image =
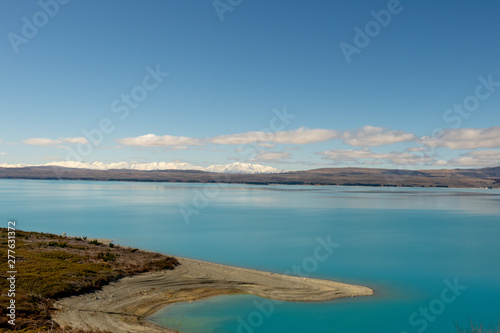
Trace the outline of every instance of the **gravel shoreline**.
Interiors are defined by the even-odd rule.
[[[92,293],[62,299],[55,304],[57,310],[52,317],[60,326],[85,329],[97,329],[113,332],[174,332],[158,326],[148,321],[147,317],[169,304],[197,300],[218,295],[237,294],[251,294],[263,297],[285,301],[317,302],[345,297],[366,296],[373,295],[373,290],[366,287],[325,280],[297,277],[217,264],[191,259],[177,257],[181,265],[172,270],[146,273],[122,279],[105,286],[100,290]]]

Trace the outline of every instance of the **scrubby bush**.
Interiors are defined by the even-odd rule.
[[[97,258],[102,260],[105,262],[114,262],[116,259],[116,255],[112,253],[109,250],[104,253],[102,252],[98,253],[98,254]]]
[[[64,242],[59,242],[51,241],[47,243],[47,246],[52,247],[56,247],[65,248],[70,246],[68,244]]]
[[[151,262],[149,265],[150,270],[151,269],[155,269],[159,270],[168,269],[170,270],[175,268],[175,266],[179,265],[179,263],[177,259],[172,257],[167,257],[167,258],[160,260]]]

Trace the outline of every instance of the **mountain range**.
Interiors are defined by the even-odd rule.
[[[0,168],[15,168],[38,167],[57,167],[78,169],[101,170],[132,170],[149,171],[172,170],[196,170],[214,173],[247,174],[263,174],[282,173],[285,171],[268,166],[237,162],[231,164],[217,165],[212,165],[208,167],[195,166],[188,163],[178,162],[163,162],[141,163],[120,162],[116,163],[90,162],[63,161],[59,162],[52,162],[40,165],[14,164],[0,164]]]
[[[488,188],[495,189],[500,189],[500,167],[476,169],[448,169],[426,170],[386,169],[348,167],[344,168],[325,168],[309,170],[285,172],[277,169],[255,164],[237,163],[226,165],[214,165],[207,168],[198,168],[185,164],[186,169],[171,169],[171,164],[167,163],[135,164],[119,163],[115,164],[91,164],[92,168],[88,168],[88,164],[72,164],[70,168],[66,164],[50,163],[42,166],[0,165],[0,179],[35,179],[109,181],[173,182],[194,183],[218,183],[272,185],[278,184],[289,185],[327,185],[350,186],[393,187]],[[180,167],[179,163],[173,166]]]

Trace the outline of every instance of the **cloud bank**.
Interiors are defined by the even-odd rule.
[[[368,148],[362,148],[364,149],[352,150],[343,150],[345,149],[330,150],[319,153],[325,159],[331,160],[336,164],[352,163],[361,164],[374,164],[389,163],[404,166],[411,166],[434,162],[431,156],[425,155],[417,155],[406,152],[397,152],[397,151],[386,153],[377,153]]]
[[[271,147],[275,144],[288,144],[303,145],[334,140],[341,140],[345,143],[352,146],[378,146],[389,145],[402,142],[415,141],[418,139],[414,134],[403,131],[398,131],[386,129],[381,127],[366,126],[356,130],[346,131],[345,132],[329,129],[311,129],[303,127],[294,130],[273,132],[255,131],[225,135],[221,135],[202,139],[190,137],[183,137],[167,135],[161,136],[150,134],[137,137],[132,137],[115,140],[119,143],[126,146],[140,146],[144,147],[161,146],[186,145],[204,145],[208,144],[229,145],[241,145],[257,143],[260,147]]]
[[[158,147],[161,146],[196,146],[203,145],[203,141],[199,139],[188,137],[166,135],[162,136],[158,136],[153,134],[142,135],[144,136],[126,138],[115,140],[119,143],[126,146]]]
[[[135,137],[128,137],[114,140],[120,144],[117,148],[130,147],[171,147],[170,149],[188,149],[195,146],[201,149],[219,150],[209,145],[227,145],[240,146],[235,150],[240,153],[252,150],[253,154],[249,161],[257,161],[281,163],[298,163],[292,161],[292,150],[303,149],[302,145],[306,145],[337,140],[342,143],[359,149],[334,149],[315,153],[334,164],[362,164],[366,165],[387,164],[410,166],[422,165],[433,166],[472,167],[484,167],[500,165],[500,150],[493,150],[500,147],[500,127],[447,129],[433,137],[428,136],[418,137],[413,133],[387,128],[371,126],[364,126],[356,129],[343,131],[330,129],[300,127],[292,130],[272,132],[253,131],[203,138],[181,136],[148,134]],[[60,137],[56,139],[48,138],[30,138],[23,141],[23,144],[50,147],[65,148],[64,144],[91,144],[85,137]],[[471,151],[446,160],[437,158],[437,148],[456,150]],[[413,143],[413,147],[402,148],[401,151],[381,152],[374,152],[371,148],[393,145],[400,143]],[[292,145],[281,149],[277,149],[277,144]],[[240,147],[244,145],[249,145],[249,147]]]
[[[439,137],[424,137],[419,141],[428,147],[432,148],[437,147],[442,147],[455,150],[469,150],[483,148],[500,148],[500,126],[493,127],[482,129],[469,128],[459,129],[448,129],[443,131]]]
[[[500,151],[496,150],[484,150],[482,151],[476,151],[461,155],[461,157],[455,158],[448,161],[442,160],[436,162],[436,165],[441,166],[467,167],[491,167],[500,165]]]
[[[391,130],[380,127],[366,126],[353,131],[346,131],[343,136],[343,142],[351,146],[368,147],[390,145],[397,143],[415,141],[418,139],[416,135],[408,132],[402,131]]]

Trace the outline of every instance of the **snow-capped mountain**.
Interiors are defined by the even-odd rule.
[[[35,167],[58,167],[99,170],[117,170],[115,169],[128,170],[155,171],[162,170],[196,170],[214,173],[250,174],[260,174],[281,173],[285,171],[271,167],[262,165],[237,162],[236,163],[221,165],[212,165],[208,167],[203,167],[181,162],[163,162],[141,163],[122,162],[114,163],[92,162],[92,163],[72,161],[61,161],[59,162],[52,162],[40,165],[14,164],[0,164],[0,168],[12,168]]]
[[[221,165],[213,165],[208,167],[203,170],[205,171],[215,173],[221,173],[242,174],[262,174],[281,173],[285,171],[268,166],[265,166],[257,164],[253,164],[237,162],[236,163]]]
[[[148,171],[163,170],[203,170],[203,167],[192,165],[188,163],[174,162],[167,163],[167,162],[138,163],[122,162],[114,163],[92,162],[92,163],[68,161],[62,161],[60,162],[53,162],[42,165],[43,166],[56,166],[70,168],[77,168],[99,170],[110,170],[119,169]]]

